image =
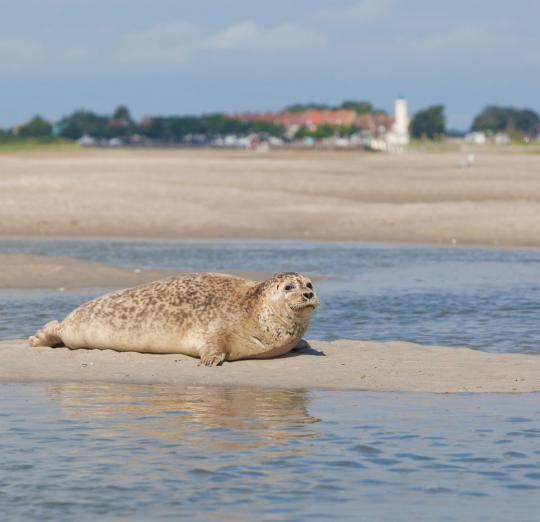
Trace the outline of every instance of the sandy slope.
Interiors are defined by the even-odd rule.
[[[198,360],[182,355],[160,355],[94,350],[70,350],[66,348],[29,348],[23,340],[0,342],[0,382],[98,382],[225,386],[240,387],[265,387],[299,389],[317,388],[351,390],[438,392],[524,392],[540,390],[540,357],[531,355],[491,354],[464,348],[427,347],[405,342],[392,342],[386,343],[343,340],[328,342],[312,341],[310,347],[277,359],[228,362],[221,367],[210,368],[198,366]]]
[[[0,256],[0,288],[20,289],[43,288],[63,288],[67,289],[84,288],[117,288],[134,286],[184,273],[188,271],[133,268],[109,265],[104,263],[93,262],[62,256],[1,255]],[[270,272],[227,270],[228,273],[254,280],[263,280],[272,276]]]
[[[278,152],[159,150],[150,151],[98,150],[0,154],[0,235],[122,236],[133,237],[218,237],[297,238],[341,240],[370,240],[529,246],[540,246],[540,154],[478,154],[475,165],[468,169],[458,167],[466,153],[419,153],[399,156],[353,152]]]

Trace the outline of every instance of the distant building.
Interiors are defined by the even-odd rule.
[[[300,112],[290,111],[268,112],[252,113],[246,112],[230,114],[225,115],[230,118],[248,122],[265,122],[285,126],[288,135],[292,136],[299,128],[304,127],[310,130],[314,130],[321,125],[342,126],[355,126],[359,129],[374,134],[384,134],[390,130],[394,122],[393,116],[383,113],[373,113],[359,114],[355,111],[350,109],[322,110],[312,109]]]
[[[465,135],[465,142],[476,145],[483,145],[487,143],[491,143],[497,145],[506,145],[511,143],[512,139],[510,135],[505,132],[487,133],[480,131],[475,131],[469,133]]]
[[[511,137],[509,134],[502,132],[497,132],[493,137],[493,142],[500,145],[505,144],[510,144],[511,142]]]
[[[400,98],[395,101],[395,115],[390,115],[383,112],[359,113],[352,109],[310,109],[303,111],[289,111],[227,114],[226,117],[247,122],[264,122],[285,126],[287,138],[292,139],[300,128],[306,128],[311,132],[324,125],[335,127],[355,127],[359,130],[351,136],[343,137],[335,136],[316,141],[312,138],[302,140],[304,146],[312,146],[316,145],[339,147],[363,147],[390,152],[401,152],[409,143],[409,119],[406,99]]]
[[[89,147],[94,146],[97,144],[97,140],[87,134],[82,135],[77,141],[78,144],[85,147]]]
[[[485,133],[483,132],[475,131],[477,132],[471,132],[467,134],[466,133],[465,140],[468,144],[469,143],[477,145],[482,145],[486,143],[487,141],[487,137]]]
[[[407,101],[403,98],[396,99],[394,105],[394,120],[391,131],[386,134],[385,140],[390,150],[391,148],[399,149],[408,145],[410,140],[409,129],[410,119],[409,121]]]

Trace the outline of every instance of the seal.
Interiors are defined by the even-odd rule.
[[[107,294],[84,304],[72,311],[62,322],[52,320],[28,340],[30,346],[65,346],[72,349],[107,349],[153,353],[176,353],[199,357],[205,366],[216,366],[227,360],[270,358],[285,354],[294,348],[308,327],[310,316],[319,303],[310,278],[295,272],[281,272],[261,283],[226,274],[214,273],[193,273]]]

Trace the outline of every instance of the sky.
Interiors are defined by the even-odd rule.
[[[128,106],[136,119],[148,115],[188,114],[243,111],[276,110],[296,102],[338,103],[345,99],[365,99],[391,112],[395,97],[402,95],[408,100],[411,113],[437,102],[445,105],[449,128],[467,130],[474,116],[490,103],[532,108],[540,113],[540,2],[536,0],[452,0],[271,0],[0,0],[0,128],[27,121],[36,113],[54,121],[80,107],[109,115],[120,103]]]

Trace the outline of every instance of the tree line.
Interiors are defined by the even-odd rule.
[[[112,115],[102,115],[86,110],[77,110],[54,124],[37,115],[25,124],[12,129],[0,130],[0,141],[27,138],[45,140],[59,138],[76,140],[86,135],[96,139],[127,138],[137,135],[155,141],[178,142],[184,141],[190,137],[197,136],[210,140],[223,135],[244,135],[255,133],[278,137],[284,137],[286,133],[285,127],[267,122],[248,122],[218,114],[195,116],[160,116],[146,119],[141,122],[135,122],[126,106],[119,106]],[[532,109],[520,109],[489,105],[475,117],[470,130],[490,133],[505,132],[518,139],[527,136],[538,136],[540,129],[540,116]],[[411,120],[410,129],[412,136],[418,138],[439,139],[448,134],[444,106],[440,104],[430,106],[416,112]],[[361,114],[381,112],[374,108],[371,103],[364,101],[346,101],[337,107],[321,104],[296,104],[285,109],[291,111],[304,111],[310,109],[351,109]],[[323,138],[337,135],[347,137],[359,131],[356,126],[341,126],[320,125],[316,130],[299,129],[295,136],[296,140],[310,136],[314,138]]]
[[[16,128],[0,131],[0,140],[7,140],[11,138],[32,138],[43,139],[55,137],[76,140],[86,135],[96,139],[127,138],[136,135],[155,140],[161,141],[180,142],[191,136],[203,136],[208,139],[231,134],[238,135],[245,135],[253,133],[262,133],[273,136],[283,136],[286,130],[283,126],[265,122],[247,122],[229,118],[221,114],[214,114],[198,116],[160,116],[146,119],[141,122],[135,122],[126,106],[119,106],[111,116],[102,115],[86,110],[78,110],[63,118],[54,125],[40,116],[36,116],[29,122]]]
[[[522,139],[526,137],[535,137],[540,134],[540,116],[534,111],[530,109],[518,109],[511,107],[489,105],[474,118],[470,130],[473,131],[494,134],[501,132],[508,133],[513,139]],[[411,120],[410,131],[413,137],[420,138],[438,139],[448,134],[443,104],[429,106],[417,112]]]
[[[310,110],[353,110],[358,114],[387,114],[387,112],[381,109],[375,108],[371,102],[363,100],[345,100],[340,104],[336,105],[317,103],[299,103],[288,106],[283,110],[293,112],[304,112]]]

